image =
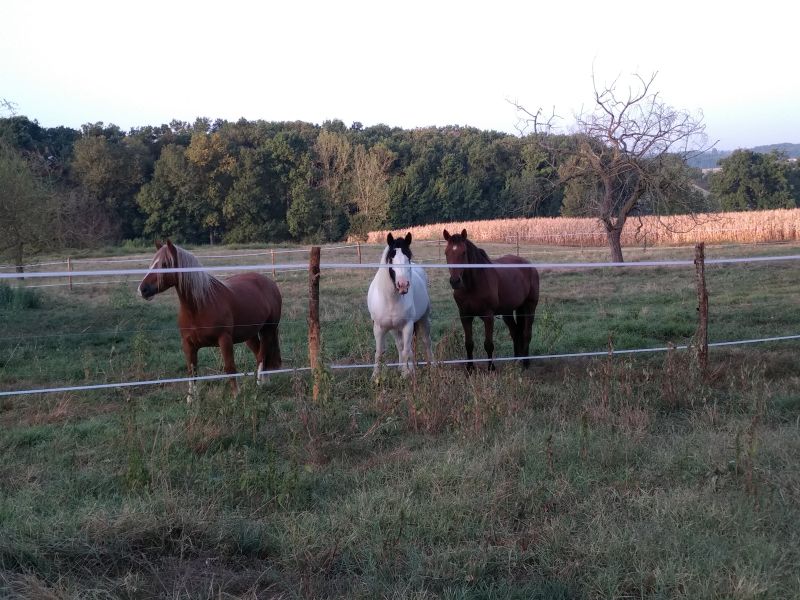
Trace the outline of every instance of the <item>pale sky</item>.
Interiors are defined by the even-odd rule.
[[[800,47],[797,43],[800,8],[792,2],[766,0],[745,4],[697,0],[588,2],[426,1],[383,2],[284,0],[277,2],[147,0],[132,2],[100,1],[0,0],[0,97],[16,103],[18,112],[48,127],[102,121],[125,129],[202,117],[275,121],[300,120],[319,124],[328,119],[411,128],[457,124],[515,133],[516,115],[509,98],[531,109],[557,110],[567,129],[573,114],[592,103],[592,70],[600,83],[658,72],[653,88],[674,108],[703,112],[709,138],[720,150],[783,142],[800,143]]]

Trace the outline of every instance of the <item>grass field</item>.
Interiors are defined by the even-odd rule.
[[[321,403],[311,403],[308,375],[275,375],[261,388],[246,380],[235,399],[223,382],[203,383],[199,402],[185,404],[185,384],[0,398],[0,597],[49,598],[784,598],[800,596],[800,382],[796,341],[712,349],[710,377],[701,378],[691,352],[535,361],[529,372],[509,363],[466,377],[462,367],[422,368],[414,379],[402,379],[391,369],[374,385],[369,370],[325,371]],[[147,304],[136,297],[133,277],[128,283],[0,291],[0,391],[184,376],[184,366],[175,321],[176,299],[172,291]],[[695,331],[696,305],[693,267],[544,271],[533,339],[536,355],[687,344]],[[800,334],[800,270],[794,261],[706,267],[710,300],[710,342]],[[321,286],[323,353],[328,364],[369,363],[375,348],[365,298],[372,270],[323,271]],[[279,273],[284,302],[281,340],[285,366],[306,366],[307,274]],[[445,271],[432,271],[433,337],[439,359],[463,358],[462,336]],[[607,250],[522,247],[534,262],[603,261]],[[709,246],[706,258],[798,253],[798,245]],[[627,249],[626,259],[692,258],[692,248]],[[222,372],[217,352],[200,351],[201,374]],[[354,261],[354,249],[323,251],[323,262]],[[496,324],[497,356],[512,354],[507,332]],[[418,259],[439,263],[437,244],[417,245]],[[254,368],[248,350],[236,350],[239,370]],[[377,262],[380,248],[363,248],[364,260]],[[510,246],[488,245],[490,256],[508,252]],[[476,348],[482,348],[482,327],[476,323]]]

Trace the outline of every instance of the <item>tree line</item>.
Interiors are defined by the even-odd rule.
[[[397,229],[426,223],[537,216],[594,216],[603,219],[602,210],[627,211],[624,215],[792,207],[800,203],[800,167],[780,153],[760,154],[740,149],[721,161],[721,170],[705,178],[666,143],[655,161],[651,146],[637,155],[601,135],[607,123],[585,120],[585,129],[565,135],[539,131],[518,135],[458,126],[405,129],[380,125],[370,127],[334,120],[318,125],[302,122],[198,120],[134,128],[129,131],[99,122],[76,128],[40,126],[36,120],[13,114],[0,119],[0,250],[22,265],[22,257],[56,245],[79,247],[169,236],[184,243],[242,243],[321,242],[361,236],[379,227]],[[608,218],[609,231],[625,222]]]

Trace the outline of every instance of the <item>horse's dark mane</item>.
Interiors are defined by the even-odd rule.
[[[464,240],[467,250],[467,259],[470,264],[491,264],[492,262],[485,250],[476,246],[469,238]]]

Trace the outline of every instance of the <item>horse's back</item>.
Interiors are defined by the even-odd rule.
[[[261,321],[265,322],[269,321],[277,323],[280,318],[282,309],[282,296],[276,283],[268,277],[259,273],[249,272],[235,275],[225,280],[225,284],[232,293],[232,302],[236,310],[235,318],[237,321],[248,318],[252,319],[253,323]]]
[[[526,302],[538,303],[539,291],[539,277],[538,270],[532,266],[524,266],[517,269],[510,268],[497,269],[500,301],[504,305],[503,298],[511,298],[510,304],[520,305]],[[495,260],[494,263],[509,264],[530,265],[530,261],[517,255],[505,255]]]

